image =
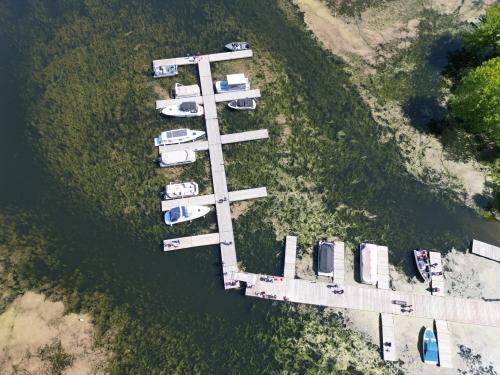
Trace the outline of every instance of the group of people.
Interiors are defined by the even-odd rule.
[[[338,284],[329,284],[328,283],[327,288],[332,289],[334,289],[331,291],[335,294],[343,294],[344,292],[344,290],[339,288]]]

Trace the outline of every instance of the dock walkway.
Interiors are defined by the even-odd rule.
[[[397,361],[396,350],[396,345],[394,328],[393,315],[391,314],[381,313],[380,317],[382,332],[382,347],[381,345],[382,355],[383,359],[387,361]]]
[[[293,279],[295,276],[296,255],[297,237],[293,236],[286,236],[285,247],[284,273],[284,277]]]
[[[443,320],[435,320],[436,334],[437,341],[438,345],[439,359],[439,363],[440,367],[453,368],[452,362],[451,337],[448,327],[447,322]]]
[[[445,289],[443,272],[442,261],[441,253],[432,251],[429,252],[430,257],[431,271],[431,286],[433,289],[436,288],[439,290],[435,291],[431,291],[432,295],[439,296],[445,296]],[[435,264],[435,266],[431,265]]]
[[[389,289],[390,287],[389,269],[388,258],[388,246],[377,246],[377,287],[381,289]]]
[[[338,241],[334,241],[334,252],[333,267],[334,271],[333,276],[333,282],[341,287],[343,287],[345,280],[345,246],[344,242]]]
[[[477,240],[473,240],[472,245],[472,253],[493,260],[500,262],[500,247],[499,247],[482,242]]]

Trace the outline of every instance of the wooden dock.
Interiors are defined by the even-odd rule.
[[[382,347],[381,345],[382,355],[383,359],[387,361],[397,361],[396,350],[396,346],[393,316],[392,314],[382,313],[380,315],[380,319],[382,331]]]
[[[446,368],[453,368],[452,361],[452,351],[451,336],[448,327],[447,322],[443,320],[435,320],[436,336],[438,345],[439,359],[439,366]]]
[[[377,246],[377,287],[380,289],[389,289],[390,287],[389,267],[388,260],[388,247],[384,246]]]
[[[345,246],[344,242],[338,241],[334,241],[334,254],[333,267],[334,271],[333,276],[333,282],[341,287],[343,287],[345,280]]]
[[[438,297],[427,294],[421,294],[355,286],[345,285],[343,294],[334,294],[329,283],[316,282],[299,279],[291,279],[285,278],[281,281],[267,282],[261,281],[259,277],[267,275],[259,275],[257,283],[246,295],[256,297],[274,299],[306,304],[377,312],[412,317],[437,319],[460,323],[500,327],[500,302],[488,302],[481,300],[450,297]],[[391,302],[395,300],[405,301],[408,305],[412,305],[413,311],[409,312],[402,311],[400,306]],[[255,296],[254,292],[261,293]]]
[[[430,258],[431,270],[431,287],[439,289],[436,291],[431,291],[432,294],[436,296],[445,296],[445,288],[443,272],[442,261],[441,253],[439,252],[429,251]],[[436,264],[435,267],[431,265]]]
[[[177,105],[179,105],[184,102],[195,102],[198,104],[203,104],[203,100],[202,96],[196,96],[194,97],[183,98],[175,99],[165,99],[157,100],[156,103],[156,110],[160,110],[168,106]]]
[[[285,247],[284,273],[284,277],[294,279],[295,277],[296,253],[297,237],[293,236],[286,236]]]
[[[253,90],[234,92],[230,92],[224,93],[214,94],[215,100],[216,103],[223,102],[228,102],[233,100],[249,98],[258,98],[262,95],[259,89],[253,89]],[[197,96],[193,97],[184,98],[176,99],[161,99],[156,101],[156,109],[160,110],[168,106],[178,105],[184,102],[194,101],[198,104],[204,104],[202,96]],[[211,107],[209,110],[213,108]]]
[[[499,247],[485,243],[481,241],[476,240],[472,240],[472,247],[471,251],[475,254],[495,261],[500,262],[500,247]]]
[[[214,92],[210,63],[229,60],[252,57],[254,53],[250,50],[219,53],[207,55],[157,60],[153,61],[153,66],[197,64],[202,95],[198,97],[157,101],[156,106],[159,109],[171,104],[176,104],[183,101],[194,101],[204,105],[204,114],[206,126],[207,141],[184,145],[162,146],[158,149],[160,153],[178,149],[195,148],[195,151],[209,150],[213,190],[213,195],[189,198],[189,202],[202,202],[215,205],[219,233],[209,236],[195,236],[187,238],[167,240],[166,246],[177,249],[189,247],[195,244],[212,244],[217,240],[220,245],[223,271],[224,285],[226,289],[239,287],[239,281],[231,278],[238,273],[238,269],[230,206],[231,199],[235,200],[253,198],[267,195],[267,192],[257,189],[251,189],[241,192],[228,193],[222,148],[222,144],[246,141],[257,139],[263,139],[268,137],[267,130],[262,130],[246,132],[221,136],[217,114],[216,101],[225,101],[243,97],[260,97],[260,90],[253,90],[240,93],[223,94],[216,96]],[[171,203],[162,203],[162,209],[167,209]],[[179,200],[174,203],[179,205]]]
[[[220,238],[219,233],[213,233],[209,234],[185,237],[173,239],[165,240],[163,244],[164,246],[164,251],[170,251],[203,246],[215,245],[220,243]]]
[[[208,195],[196,196],[192,197],[176,199],[166,200],[161,201],[161,209],[163,212],[179,206],[186,205],[215,205],[216,202],[214,193]],[[234,202],[244,200],[261,198],[267,196],[267,190],[264,186],[259,188],[248,189],[229,192],[228,195],[229,202]]]

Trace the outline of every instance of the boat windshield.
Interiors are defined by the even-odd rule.
[[[245,99],[238,99],[237,102],[237,106],[240,107],[252,107],[252,100],[247,98]]]
[[[182,208],[182,214],[184,217],[188,217],[190,216],[186,207],[184,206],[180,207]]]
[[[179,219],[181,215],[181,211],[180,211],[179,207],[174,207],[176,208],[171,209],[169,213],[170,219],[171,222],[175,222]],[[182,208],[184,208],[183,206]]]

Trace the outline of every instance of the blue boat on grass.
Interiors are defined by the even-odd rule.
[[[424,363],[438,365],[438,346],[436,338],[432,329],[427,327],[423,335],[423,346],[422,351],[423,355]]]

